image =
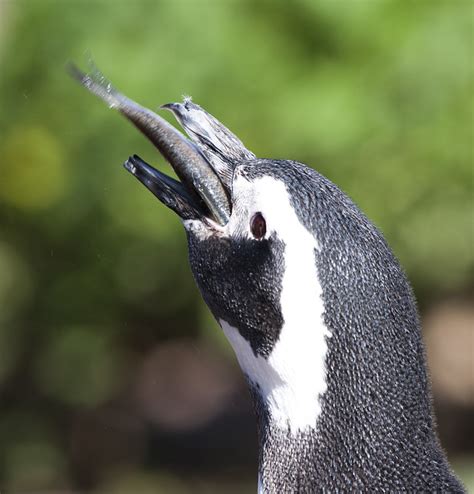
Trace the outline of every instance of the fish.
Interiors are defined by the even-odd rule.
[[[165,193],[163,187],[175,187],[184,195],[191,208],[209,210],[211,218],[219,225],[223,226],[227,224],[231,215],[230,192],[196,144],[189,140],[173,126],[160,116],[151,110],[140,105],[117,90],[91,61],[88,73],[82,71],[71,61],[66,68],[71,76],[87,89],[106,103],[109,107],[118,111],[147,137],[172,167],[180,180],[179,182],[159,172],[135,155],[125,162],[125,167],[151,190],[156,195]],[[167,109],[172,104],[162,105]]]

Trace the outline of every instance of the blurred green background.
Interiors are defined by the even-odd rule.
[[[188,267],[184,232],[174,213],[165,208],[120,166],[134,152],[170,173],[168,167],[150,145],[131,125],[70,79],[64,68],[69,59],[84,65],[89,53],[115,86],[150,109],[188,94],[232,129],[257,156],[294,159],[309,163],[344,189],[383,231],[414,285],[423,318],[441,439],[457,472],[473,488],[473,280],[473,3],[469,0],[430,1],[350,0],[245,1],[231,0],[103,1],[0,0],[0,491],[126,493],[171,492],[254,492],[256,488],[256,431],[247,392],[231,352],[201,300]]]

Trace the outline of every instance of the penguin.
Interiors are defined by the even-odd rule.
[[[259,444],[258,493],[366,492],[465,492],[464,487],[453,473],[438,439],[421,329],[414,295],[406,276],[382,234],[344,192],[312,168],[292,160],[258,159],[228,128],[188,98],[162,107],[172,112],[186,132],[188,139],[156,114],[120,94],[95,68],[89,75],[72,66],[71,74],[90,90],[118,110],[149,138],[175,170],[180,180],[166,176],[134,154],[125,163],[125,168],[180,218],[186,231],[191,269],[203,298],[230,342],[247,381],[255,408]]]

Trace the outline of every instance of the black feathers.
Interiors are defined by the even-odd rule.
[[[317,238],[319,245],[315,260],[323,293],[325,323],[331,332],[326,359],[327,390],[321,398],[322,410],[314,430],[294,434],[274,427],[260,400],[258,393],[254,393],[259,421],[260,440],[263,447],[261,453],[261,478],[267,492],[463,492],[463,488],[451,471],[437,438],[431,405],[431,395],[426,370],[424,350],[415,300],[405,275],[381,234],[347,197],[336,186],[313,170],[294,162],[262,160],[243,166],[248,177],[255,177],[267,174],[285,181],[295,210],[303,223]]]
[[[202,241],[191,233],[188,234],[190,263],[197,283],[207,304],[217,319],[223,319],[232,326],[238,328],[243,337],[249,342],[255,355],[268,357],[279,335],[283,322],[280,304],[281,281],[284,268],[284,244],[275,237],[260,241],[256,241],[240,238],[236,239],[212,237]]]

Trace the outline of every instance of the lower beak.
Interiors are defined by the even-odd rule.
[[[194,195],[191,195],[186,187],[180,182],[168,176],[157,170],[148,164],[138,156],[134,155],[124,163],[124,167],[154,194],[161,202],[179,215],[183,220],[192,219],[201,219],[210,216],[209,211],[204,202]]]

